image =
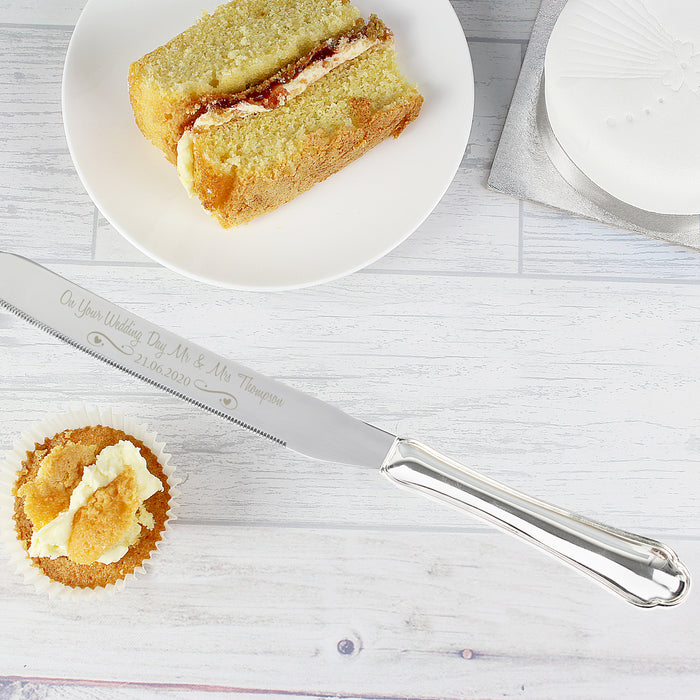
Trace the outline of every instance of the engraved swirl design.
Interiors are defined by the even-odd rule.
[[[685,86],[700,98],[700,41],[695,43],[675,37],[667,30],[648,8],[644,0],[592,0],[582,3],[576,15],[575,27],[570,35],[571,61],[563,77],[576,78],[607,78],[611,79],[658,78],[664,86],[674,91],[678,91]]]
[[[93,331],[87,334],[87,340],[89,344],[96,348],[100,349],[106,346],[106,342],[121,353],[128,356],[134,354],[134,348],[130,345],[119,345],[110,339],[108,336],[101,332],[97,331]]]
[[[212,394],[217,395],[220,404],[228,410],[235,410],[238,406],[238,402],[235,396],[227,392],[212,389],[202,380],[199,379],[194,382],[194,386],[201,391]]]

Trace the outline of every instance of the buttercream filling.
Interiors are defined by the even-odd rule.
[[[116,444],[105,448],[98,454],[94,464],[85,467],[81,480],[71,494],[69,507],[33,534],[29,551],[30,556],[55,558],[68,555],[69,542],[72,534],[74,517],[81,508],[86,505],[96,491],[109,485],[127,468],[133,471],[140,504],[131,523],[120,539],[104,549],[96,561],[105,564],[110,564],[122,558],[130,546],[135,543],[140,535],[142,526],[153,528],[153,518],[143,505],[145,501],[158,491],[164,490],[160,480],[149,472],[145,460],[136,446],[129,441],[123,440]]]
[[[177,145],[177,171],[180,180],[190,196],[194,196],[194,145],[197,134],[209,128],[221,126],[235,119],[262,112],[268,112],[287,103],[291,99],[303,93],[309,86],[340,66],[356,58],[374,46],[391,39],[391,31],[385,30],[378,34],[367,35],[363,32],[328,40],[292,68],[291,74],[285,69],[259,87],[234,95],[220,96],[202,103],[185,129]]]

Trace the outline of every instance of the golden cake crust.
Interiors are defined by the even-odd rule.
[[[93,563],[79,563],[64,556],[53,559],[46,557],[34,557],[31,562],[51,579],[75,588],[91,588],[102,587],[124,578],[151,556],[162,536],[168,516],[170,492],[167,478],[156,456],[143,442],[124,432],[107,426],[98,425],[63,431],[39,444],[27,455],[17,476],[14,491],[15,502],[14,513],[16,532],[25,549],[29,550],[33,532],[57,515],[58,506],[47,507],[56,495],[62,511],[67,508],[72,489],[80,480],[85,467],[94,463],[96,457],[104,448],[125,440],[136,446],[145,460],[149,472],[160,480],[163,488],[145,501],[144,506],[152,514],[155,524],[152,530],[142,527],[140,537],[121,559],[111,564]],[[78,511],[74,520],[74,529],[69,546],[69,553],[75,560],[86,561],[94,559],[94,550],[125,526],[127,515],[133,511],[133,490],[129,481],[132,477],[131,468],[126,470],[106,487],[97,490],[86,506]],[[107,531],[96,529],[96,510],[110,509],[114,511]]]
[[[336,173],[389,137],[398,137],[405,127],[418,116],[424,99],[417,93],[413,93],[405,100],[373,114],[367,99],[357,98],[350,100],[354,129],[340,130],[331,136],[321,133],[309,133],[301,150],[269,177],[254,172],[250,177],[241,177],[236,170],[226,171],[213,167],[209,159],[201,157],[195,145],[194,185],[203,206],[213,214],[224,228],[245,224],[260,215],[274,210]]]

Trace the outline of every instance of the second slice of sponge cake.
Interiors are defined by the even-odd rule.
[[[404,78],[397,65],[395,52],[391,43],[382,43],[332,71],[285,104],[270,111],[252,114],[197,134],[193,142],[192,175],[194,189],[205,208],[212,212],[224,227],[245,223],[258,215],[275,209],[352,162],[389,136],[398,136],[407,124],[418,115],[422,102],[421,96]]]

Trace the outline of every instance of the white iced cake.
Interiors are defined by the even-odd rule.
[[[569,0],[557,21],[546,50],[544,85],[547,116],[557,141],[580,170],[597,185],[618,199],[644,210],[667,214],[700,214],[700,0]]]

